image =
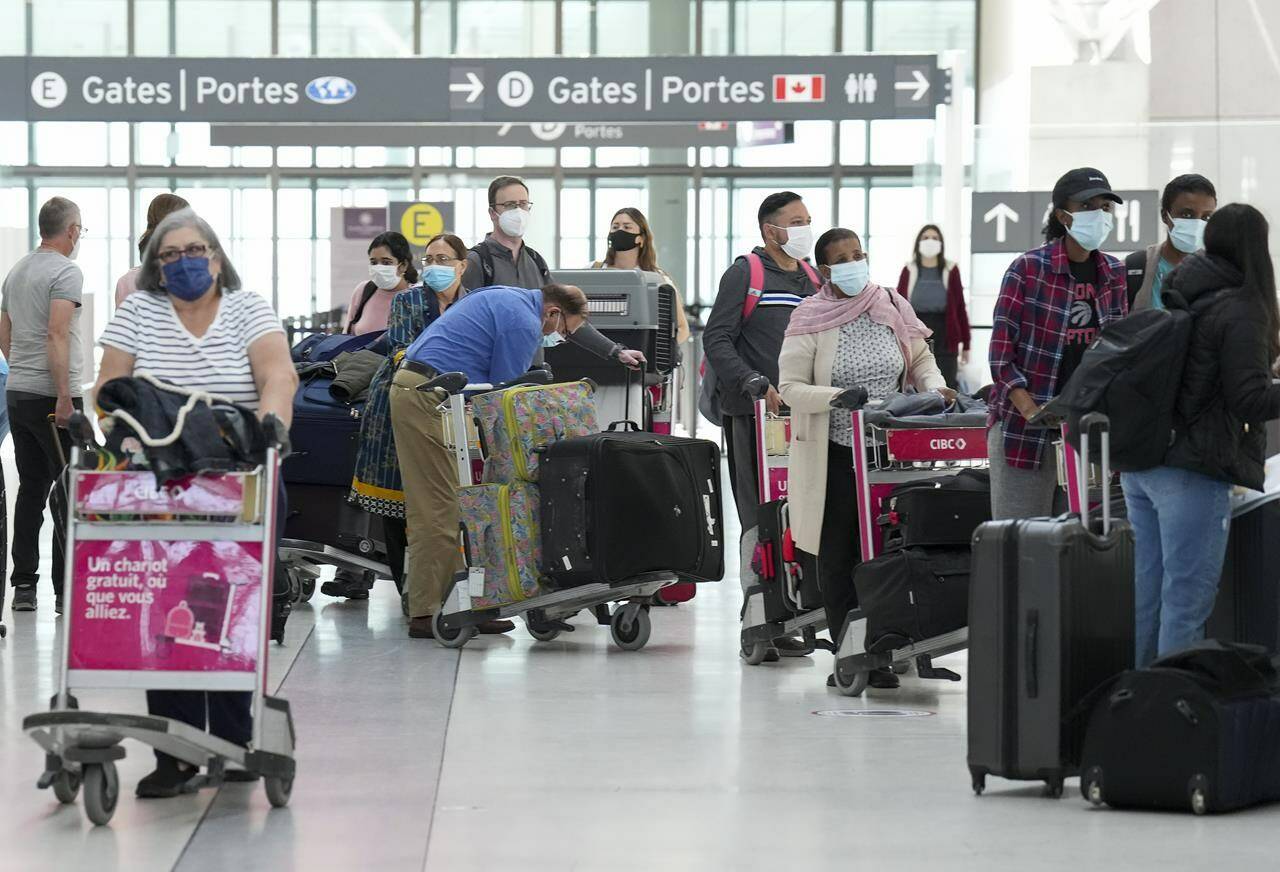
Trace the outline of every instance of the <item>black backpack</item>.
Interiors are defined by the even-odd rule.
[[[352,312],[351,312],[347,321],[347,333],[352,333],[355,325],[362,315],[367,304],[377,291],[377,285],[373,282],[369,280],[364,287],[359,301]]]
[[[1189,307],[1178,292],[1168,289],[1162,295],[1166,308],[1138,311],[1106,327],[1085,352],[1080,364],[1052,404],[1066,418],[1068,439],[1078,450],[1081,417],[1097,411],[1109,416],[1111,466],[1119,471],[1139,471],[1161,465],[1172,441],[1174,408],[1180,387],[1194,319],[1218,294],[1206,294]],[[1092,460],[1100,460],[1101,445],[1091,445]]]
[[[480,263],[482,274],[482,282],[480,287],[487,287],[492,285],[494,281],[494,264],[492,255],[483,244],[477,244],[469,250],[476,253]],[[550,275],[549,268],[545,260],[538,252],[525,244],[524,249],[529,255],[538,269],[545,284],[550,282]]]

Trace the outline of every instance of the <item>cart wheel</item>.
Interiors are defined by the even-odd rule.
[[[615,610],[611,618],[610,626],[613,641],[621,650],[634,651],[643,648],[648,642],[651,632],[651,621],[647,609],[630,606],[624,606]],[[633,612],[629,621],[629,627],[625,627],[628,611]]]
[[[746,645],[742,645],[742,656],[747,665],[753,666],[757,666],[763,663],[767,656],[770,647],[767,642],[759,641]]]
[[[316,580],[313,578],[307,578],[301,582],[301,603],[306,603],[311,601],[316,590]]]
[[[86,816],[95,825],[105,825],[110,821],[115,811],[119,795],[119,786],[114,763],[109,761],[104,763],[86,764],[83,769],[84,805]]]
[[[305,601],[303,598],[302,585],[299,572],[290,564],[284,564],[281,568],[285,574],[288,588],[288,599],[291,605],[298,605]]]
[[[60,803],[65,804],[74,803],[78,795],[81,783],[80,773],[67,769],[62,769],[55,778],[52,784],[53,793]]]
[[[289,804],[293,783],[293,778],[285,778],[274,776],[266,776],[264,780],[264,786],[267,797],[272,807],[277,808],[283,808]]]
[[[539,642],[550,642],[556,639],[562,632],[559,628],[550,628],[544,629],[539,627],[537,623],[528,617],[525,620],[527,630],[533,639]]]
[[[904,675],[910,672],[911,665],[909,662],[891,663],[891,669],[894,674],[899,675]]]
[[[857,697],[861,695],[867,686],[869,679],[869,672],[854,670],[842,670],[837,659],[833,671],[836,686],[842,695],[849,697]]]
[[[444,629],[441,624],[442,613],[437,612],[433,617],[433,631],[436,641],[445,648],[461,649],[476,633],[475,627],[467,627],[451,630]]]
[[[1044,795],[1049,798],[1058,799],[1062,797],[1064,790],[1064,780],[1059,777],[1046,780],[1045,785]]]

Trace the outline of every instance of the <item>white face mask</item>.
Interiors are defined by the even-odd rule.
[[[72,261],[77,260],[80,249],[80,240],[81,239],[77,238],[73,245],[71,252],[68,256]]]
[[[370,279],[378,289],[389,290],[397,286],[400,282],[400,276],[397,265],[371,264],[369,268]]]
[[[798,260],[808,255],[812,247],[812,228],[807,225],[784,227],[779,227],[775,225],[770,225],[785,232],[787,236],[786,242],[782,243],[780,247],[789,256]]]
[[[921,239],[918,248],[921,256],[927,258],[931,258],[939,256],[942,250],[942,243],[939,239]]]
[[[499,229],[508,236],[514,238],[520,238],[524,235],[528,225],[530,214],[529,210],[519,209],[511,209],[500,214],[498,219]]]

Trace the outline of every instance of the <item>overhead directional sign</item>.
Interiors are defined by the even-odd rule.
[[[441,123],[429,124],[215,124],[211,125],[211,144],[223,146],[265,145],[270,146],[512,146],[535,147],[558,146],[732,146],[741,144],[736,124],[704,124],[682,123],[657,124],[523,123],[492,124]]]
[[[410,58],[398,59],[168,58],[0,57],[0,120],[299,122],[461,122],[564,123],[722,121],[789,121],[811,119],[933,118],[936,105],[950,101],[949,73],[938,68],[936,55],[877,55],[483,59]]]
[[[971,248],[974,253],[1020,253],[1031,249],[1043,243],[1043,231],[1051,210],[1051,191],[1030,192],[974,192],[972,202]],[[1126,252],[1146,247],[1160,241],[1159,193],[1153,190],[1116,191],[1125,202],[1115,207],[1115,227],[1106,245],[1107,251]]]

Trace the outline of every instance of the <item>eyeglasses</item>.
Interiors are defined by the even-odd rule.
[[[501,203],[495,203],[493,207],[495,211],[502,212],[516,209],[531,210],[534,202],[527,200],[520,200],[518,201],[509,201]]]
[[[193,243],[182,249],[173,248],[160,251],[157,255],[157,259],[167,264],[176,262],[181,257],[196,258],[205,257],[215,249],[203,243]]]
[[[74,224],[70,227],[78,228],[81,236],[87,235],[89,232],[87,228],[83,225],[78,224]]]
[[[439,265],[442,266],[451,266],[457,263],[457,258],[450,255],[442,254],[437,256],[425,255],[421,258],[421,263],[425,266]]]

